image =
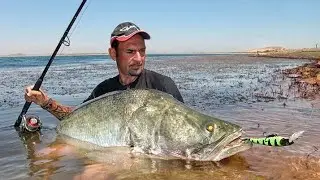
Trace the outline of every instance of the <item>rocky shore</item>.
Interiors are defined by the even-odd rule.
[[[320,100],[320,61],[313,61],[313,62],[302,65],[295,68],[283,70],[284,75],[292,80],[291,88],[296,88],[299,93],[300,97],[311,99],[313,99]]]
[[[283,70],[284,75],[292,80],[291,88],[295,89],[299,92],[299,96],[304,98],[311,99],[315,99],[320,102],[320,48],[315,48],[293,49],[287,49],[280,47],[270,47],[268,48],[258,49],[249,51],[250,55],[248,56],[261,57],[277,58],[302,59],[309,59],[311,63],[307,63],[301,66],[290,69]]]

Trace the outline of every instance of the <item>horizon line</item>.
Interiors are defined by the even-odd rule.
[[[173,53],[148,53],[148,55],[206,55],[223,54],[252,54],[249,52],[238,52],[234,51],[228,52],[229,51],[225,52],[195,52],[185,53],[181,52]],[[20,53],[16,53],[14,54],[0,55],[0,57],[21,57],[38,56],[52,56],[48,54],[28,54]],[[58,54],[55,56],[74,56],[91,55],[110,55],[107,53],[65,53],[62,54]]]

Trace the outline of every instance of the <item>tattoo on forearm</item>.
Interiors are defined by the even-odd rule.
[[[53,115],[58,119],[61,120],[73,110],[73,108],[72,107],[64,106],[60,104],[56,101],[50,98],[46,104],[42,106],[41,107],[49,112]]]

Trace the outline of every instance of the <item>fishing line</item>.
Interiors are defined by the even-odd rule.
[[[310,115],[306,114],[305,113],[304,124],[307,125],[311,122],[309,122],[308,124],[307,119],[312,119],[312,118],[314,114],[314,112],[316,108],[314,107],[315,105],[315,103],[311,103],[312,109],[311,108],[311,113]],[[307,158],[312,154],[318,151],[318,148],[315,146],[311,146],[313,147],[313,151],[312,149],[311,152],[307,153],[309,152],[305,153],[307,154]],[[268,135],[268,131],[263,131],[262,136],[267,138],[269,136],[277,136],[277,134],[274,134]],[[287,126],[287,128],[285,127],[280,131],[285,132],[286,132],[292,129],[294,129],[297,127],[292,127],[288,126],[290,127]],[[257,127],[258,129],[260,128],[265,129],[261,127],[259,123],[258,123]],[[287,100],[285,101],[283,107],[285,108],[288,105],[286,104],[285,103],[286,101],[287,103]],[[289,87],[287,96],[289,96],[289,93],[290,89]],[[284,89],[281,89],[282,92],[282,94]],[[299,85],[298,89],[300,87]],[[272,92],[274,91],[272,90],[271,90]],[[295,91],[296,90],[292,91],[295,92]],[[281,87],[281,85],[279,86]],[[299,89],[298,90],[299,92]]]
[[[317,103],[311,103],[312,108],[311,113],[309,118],[311,119],[314,111],[315,108],[316,110],[315,106],[316,104],[320,104],[320,102],[315,102]]]
[[[312,156],[310,155],[312,154],[319,150],[316,146],[313,146],[314,150],[307,155],[306,159],[307,159]],[[309,163],[310,162],[306,161],[306,168],[309,169],[310,168]]]
[[[308,157],[306,158],[309,158],[311,154],[312,154],[319,150],[316,146],[313,146],[314,150],[306,156]]]
[[[66,38],[69,32],[77,18],[81,11],[85,4],[87,0],[83,0],[79,6],[76,12],[73,17],[68,26],[64,32],[60,40],[50,58],[48,62],[40,76],[33,87],[32,90],[39,90],[43,82],[43,80],[54,59],[59,51],[65,38]],[[14,127],[17,129],[15,130],[19,130],[19,128],[23,128],[24,127],[20,127],[21,122],[23,118],[26,114],[32,103],[33,102],[30,102],[26,101],[22,109],[22,110],[17,119],[15,122]]]
[[[71,42],[71,40],[70,39],[74,31],[75,31],[79,24],[83,16],[91,2],[91,0],[89,0],[82,13],[80,13],[80,16],[79,14],[78,19],[76,23],[72,29],[71,30],[69,34],[67,35],[65,40],[63,41],[63,45],[64,45],[59,53],[59,55],[62,55],[63,50],[64,52],[65,47],[66,47],[70,46]]]
[[[83,13],[81,13],[76,24],[75,25],[73,29],[72,27],[72,30],[69,35],[70,38],[77,27],[78,27],[79,23],[87,9],[91,2],[91,0],[89,0],[87,4],[87,5],[83,11]]]

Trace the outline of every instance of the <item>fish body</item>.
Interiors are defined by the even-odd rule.
[[[157,90],[152,90],[132,89],[118,92],[109,93],[87,102],[77,108],[69,115],[63,119],[57,127],[57,132],[64,137],[72,138],[81,141],[100,147],[130,147],[135,152],[163,157],[181,158],[204,161],[217,161],[248,149],[252,146],[251,143],[245,142],[241,140],[242,130],[239,126],[231,123],[200,112],[178,101],[170,95]]]

